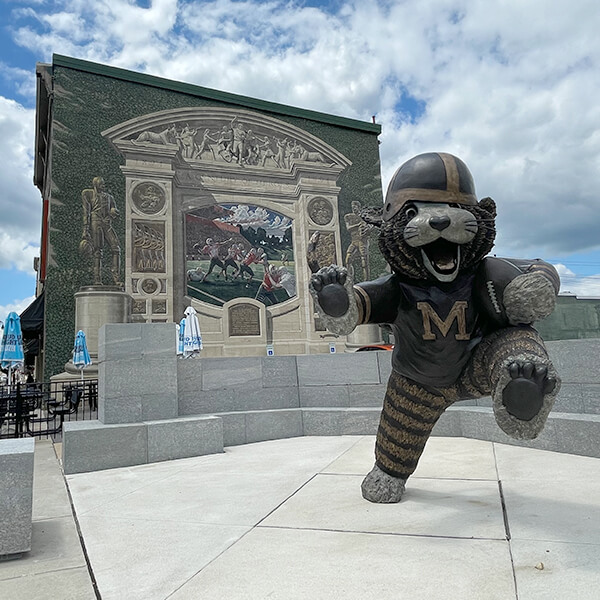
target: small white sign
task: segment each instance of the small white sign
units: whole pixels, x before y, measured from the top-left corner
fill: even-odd
[[[336,353],[336,348],[334,343],[330,343],[330,352],[331,354]]]
[[[267,345],[266,350],[267,352],[267,356],[274,356],[274,349],[273,345]]]

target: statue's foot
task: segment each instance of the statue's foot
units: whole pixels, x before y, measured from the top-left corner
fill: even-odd
[[[502,403],[506,408],[507,412],[514,417],[523,421],[531,421],[540,411],[544,403],[544,397],[555,389],[557,381],[548,374],[548,369],[546,365],[525,361],[515,361],[508,366],[508,371],[511,379],[504,388],[502,392]]]
[[[546,361],[523,357],[510,360],[503,368],[498,381],[492,393],[494,414],[498,425],[509,436],[516,439],[535,439],[542,431],[560,388],[560,380],[552,365]]]
[[[394,477],[382,471],[376,464],[363,481],[361,487],[363,497],[367,500],[374,503],[396,503],[400,501],[404,492],[406,480]]]

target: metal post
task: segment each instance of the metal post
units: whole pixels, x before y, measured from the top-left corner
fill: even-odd
[[[16,402],[15,425],[15,433],[14,437],[18,438],[22,437],[23,431],[22,416],[23,410],[23,406],[21,392],[21,385],[19,380],[16,387]]]

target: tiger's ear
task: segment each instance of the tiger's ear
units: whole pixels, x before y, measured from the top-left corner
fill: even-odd
[[[374,226],[378,228],[381,228],[383,221],[383,207],[380,208],[369,207],[363,208],[360,212],[360,218],[366,223]]]
[[[491,197],[486,197],[481,199],[478,204],[480,208],[489,213],[492,218],[496,218],[497,214],[495,201]]]

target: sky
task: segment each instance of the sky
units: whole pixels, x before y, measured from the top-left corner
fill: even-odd
[[[11,310],[20,311],[32,301],[35,287],[34,257],[39,255],[41,196],[32,183],[35,109],[35,63],[50,63],[56,53],[234,93],[366,121],[374,116],[382,128],[380,151],[384,191],[395,169],[414,155],[431,151],[451,152],[466,162],[473,174],[479,198],[491,195],[498,205],[497,240],[493,252],[499,256],[546,259],[556,265],[562,277],[562,291],[584,296],[600,296],[600,64],[600,11],[596,0],[361,0],[322,2],[314,0],[265,1],[249,0],[0,0],[0,320]]]

